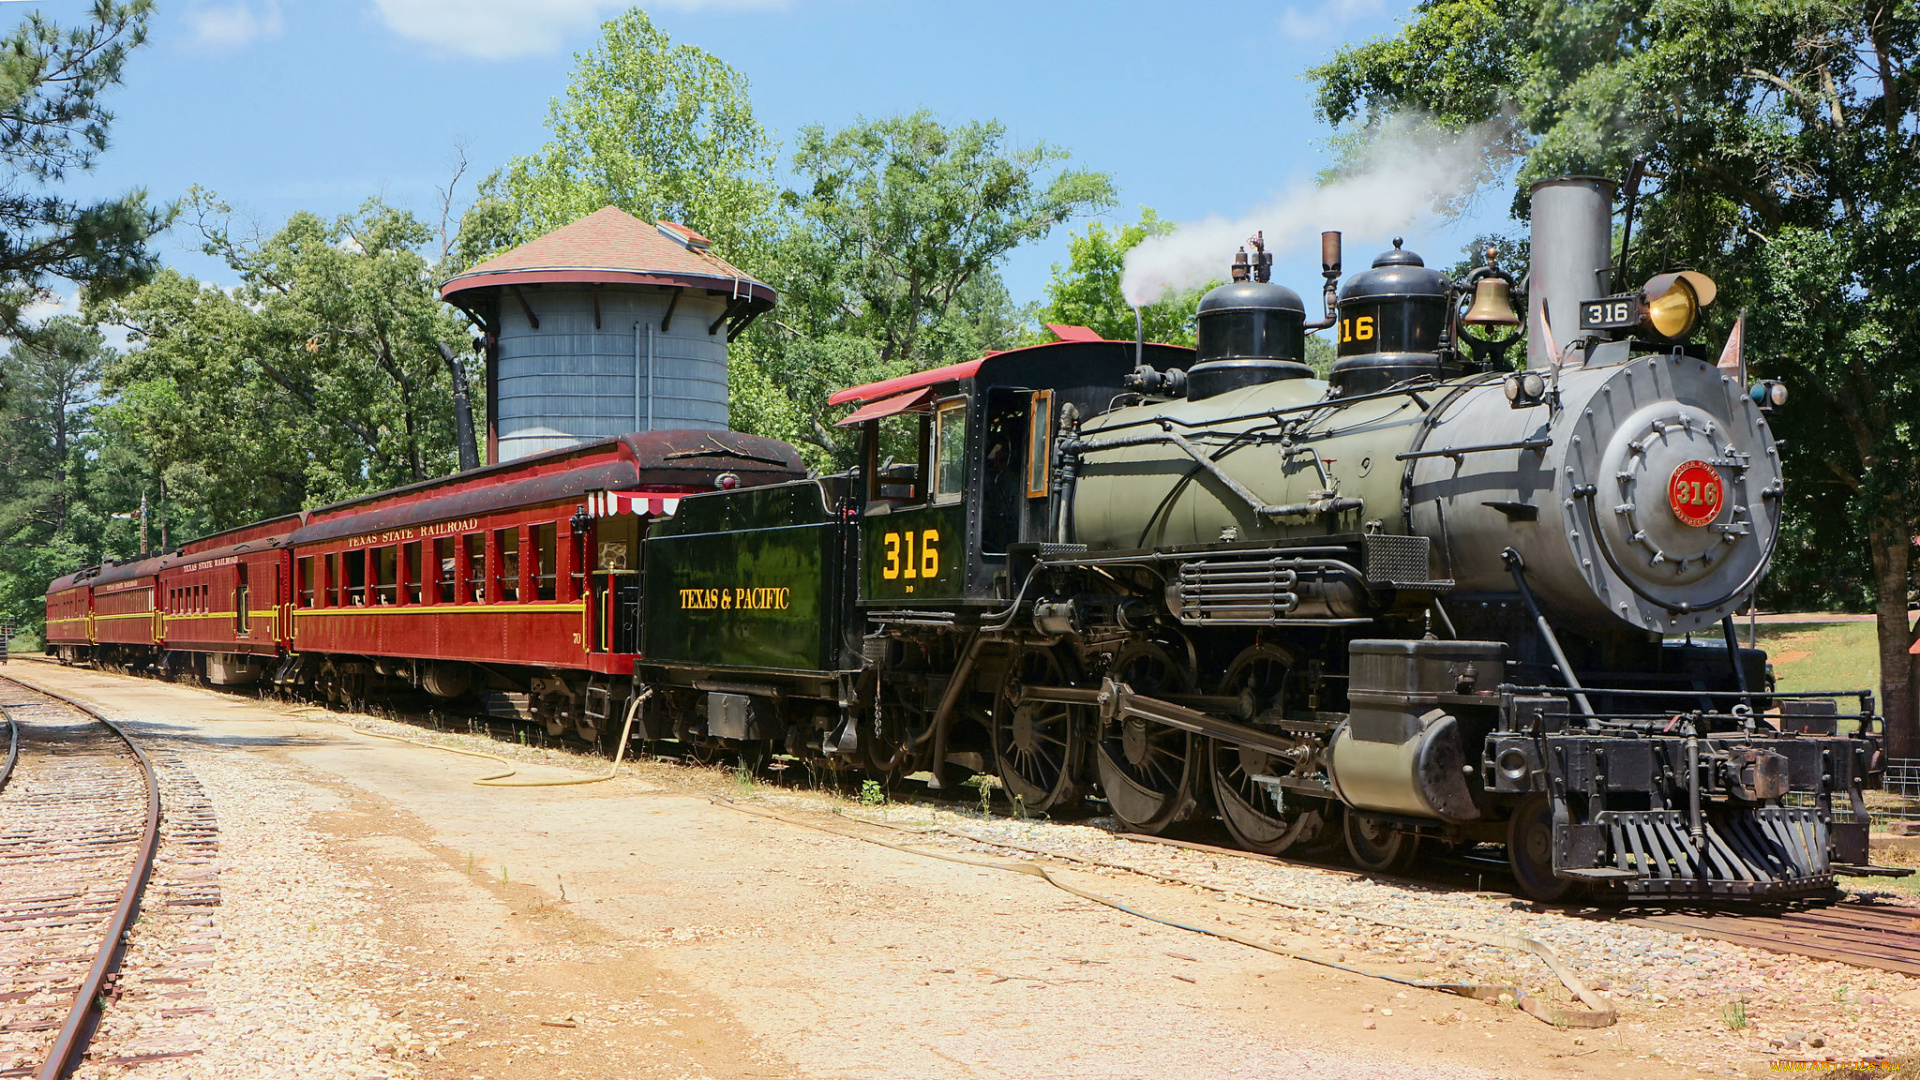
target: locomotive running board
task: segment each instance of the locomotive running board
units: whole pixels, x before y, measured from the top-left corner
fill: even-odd
[[[1193,733],[1253,747],[1278,755],[1287,755],[1298,749],[1298,744],[1279,735],[1159,699],[1135,693],[1125,684],[1106,679],[1099,688],[1041,687],[1022,686],[1016,700],[1023,702],[1033,701],[1084,705],[1099,709],[1103,720],[1134,718]]]

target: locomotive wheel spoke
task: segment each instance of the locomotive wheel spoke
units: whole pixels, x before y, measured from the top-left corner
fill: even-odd
[[[1295,771],[1295,761],[1268,752],[1213,739],[1209,748],[1209,772],[1214,801],[1223,825],[1241,847],[1266,855],[1278,855],[1298,844],[1311,844],[1328,833],[1329,801],[1304,795],[1276,798],[1253,777],[1284,775]],[[1250,722],[1258,726],[1266,719],[1283,717],[1293,685],[1291,674],[1293,659],[1287,652],[1272,646],[1253,646],[1232,662],[1218,692],[1221,696],[1241,697],[1247,706]],[[1311,752],[1312,745],[1302,741],[1301,752]]]
[[[1195,778],[1204,762],[1207,739],[1132,718],[1107,726],[1095,755],[1102,788],[1115,817],[1127,830],[1156,835],[1193,816],[1197,808]],[[1112,678],[1147,696],[1191,692],[1192,678],[1185,665],[1170,650],[1153,642],[1137,642],[1124,648],[1111,667]]]
[[[1027,811],[1044,812],[1079,800],[1078,770],[1082,733],[1076,708],[1060,702],[1017,702],[1019,686],[1064,686],[1068,681],[1063,664],[1052,650],[1028,649],[1020,654],[996,698],[993,715],[994,745],[1000,778],[1010,797],[1018,796]]]

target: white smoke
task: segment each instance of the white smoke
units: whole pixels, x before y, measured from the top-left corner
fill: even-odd
[[[1439,131],[1413,117],[1399,117],[1383,125],[1364,151],[1359,173],[1319,185],[1300,184],[1278,193],[1251,212],[1234,219],[1215,216],[1182,225],[1167,235],[1148,238],[1127,252],[1121,288],[1129,305],[1151,304],[1169,293],[1190,290],[1225,276],[1234,252],[1257,231],[1263,231],[1267,249],[1277,255],[1316,243],[1321,230],[1338,230],[1358,238],[1385,238],[1465,197],[1489,169],[1489,133],[1476,128],[1457,134]]]

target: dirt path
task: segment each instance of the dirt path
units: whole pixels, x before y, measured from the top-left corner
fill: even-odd
[[[1559,1031],[1515,1011],[1321,969],[1141,920],[1070,896],[1035,878],[944,862],[739,813],[708,800],[730,786],[717,772],[646,763],[606,785],[502,790],[471,785],[487,763],[357,734],[337,716],[167,684],[34,663],[8,671],[124,715],[198,771],[223,822],[245,823],[268,801],[291,809],[320,840],[313,853],[353,906],[349,925],[366,940],[332,973],[376,1011],[371,1064],[356,1072],[288,1070],[270,1075],[477,1077],[1156,1077],[1484,1077],[1701,1075],[1694,1067],[1652,1058],[1622,1030]],[[274,865],[253,865],[244,828],[223,839],[225,919],[236,920],[275,904]],[[298,980],[254,970],[228,986],[216,1025],[280,1007],[305,992]],[[1178,917],[1219,917],[1195,890],[1101,878],[1099,890]],[[278,914],[290,936],[343,925],[310,890]],[[1258,932],[1262,915],[1248,909],[1230,917]],[[221,1076],[210,1060],[177,1075]]]

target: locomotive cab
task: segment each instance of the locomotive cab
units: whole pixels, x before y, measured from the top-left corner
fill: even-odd
[[[1055,441],[1083,417],[1103,412],[1126,390],[1123,381],[1140,360],[1159,368],[1187,366],[1194,355],[1188,348],[1077,337],[858,387],[836,394],[831,404],[862,403],[840,426],[861,426],[863,520],[859,602],[866,607],[941,608],[954,612],[1004,605],[1013,591],[1009,562],[1054,538]]]

